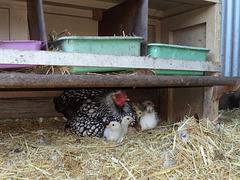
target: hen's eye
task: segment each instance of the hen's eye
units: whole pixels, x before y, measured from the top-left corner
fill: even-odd
[[[126,119],[129,120],[129,118]]]
[[[112,124],[112,126],[115,126],[115,124]]]

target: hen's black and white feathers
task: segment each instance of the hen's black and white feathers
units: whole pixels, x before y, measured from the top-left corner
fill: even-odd
[[[94,102],[98,101],[99,97],[101,97],[109,91],[106,89],[71,89],[73,90],[68,90],[61,94],[60,97],[58,97],[54,98],[55,108],[58,112],[63,113],[66,118],[71,118],[81,107],[81,110],[87,110],[87,108],[91,108],[91,104],[94,105]]]
[[[135,111],[133,110],[130,102],[125,102],[125,105],[122,107],[118,106],[113,102],[111,98],[111,94],[119,91],[115,91],[107,89],[76,89],[72,90],[65,91],[60,97],[54,99],[56,111],[63,113],[67,120],[68,118],[66,128],[70,130],[70,132],[77,134],[81,136],[102,136],[105,128],[109,123],[111,121],[116,121],[121,122],[121,119],[125,116],[130,116],[135,118]]]

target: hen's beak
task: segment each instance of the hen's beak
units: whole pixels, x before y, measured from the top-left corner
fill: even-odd
[[[130,99],[128,98],[126,98],[125,101],[130,101]]]
[[[109,128],[113,127],[110,125],[105,126],[108,128]]]

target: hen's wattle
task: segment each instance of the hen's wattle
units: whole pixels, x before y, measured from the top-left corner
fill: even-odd
[[[56,111],[63,113],[67,120],[66,128],[70,130],[70,132],[77,134],[81,136],[102,136],[104,130],[110,121],[116,121],[121,122],[121,119],[125,116],[130,116],[135,118],[136,114],[132,107],[131,102],[127,101],[127,97],[125,92],[119,90],[101,89],[76,89],[72,90],[68,90],[63,93],[58,97],[54,99]]]

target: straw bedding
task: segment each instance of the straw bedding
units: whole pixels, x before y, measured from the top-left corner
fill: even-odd
[[[0,130],[0,179],[76,179],[240,179],[240,114],[239,110],[223,111],[223,117],[218,120],[211,122],[207,119],[200,119],[199,123],[192,117],[187,117],[181,122],[173,124],[162,124],[152,130],[141,132],[125,138],[122,143],[108,142],[101,138],[80,137],[63,131],[64,127],[65,121],[57,118],[51,118],[42,122],[34,119],[28,120],[2,120]],[[219,124],[215,123],[218,121],[222,122]]]

